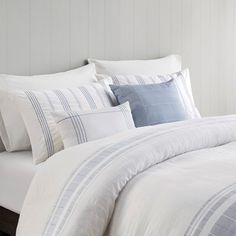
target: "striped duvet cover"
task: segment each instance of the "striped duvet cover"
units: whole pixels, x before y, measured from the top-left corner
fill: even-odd
[[[227,236],[236,235],[236,116],[226,116],[228,117],[209,118],[142,128],[122,133],[108,138],[74,147],[60,152],[44,163],[36,175],[26,198],[21,215],[17,231],[17,236],[57,236],[61,235],[66,236],[141,236],[145,235],[174,236],[196,236],[204,235]]]

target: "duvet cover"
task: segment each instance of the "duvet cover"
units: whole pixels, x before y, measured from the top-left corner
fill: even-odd
[[[21,214],[17,231],[18,236],[123,236],[185,236],[195,236],[206,235],[225,236],[236,235],[236,116],[228,116],[224,117],[215,117],[135,129],[104,139],[77,146],[63,151],[55,155],[43,164],[34,179],[26,198]]]

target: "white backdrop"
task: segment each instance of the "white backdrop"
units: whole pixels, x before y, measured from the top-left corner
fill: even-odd
[[[195,98],[202,115],[214,115],[236,113],[236,0],[230,0],[0,0],[0,73],[6,73],[23,75],[55,72],[69,69],[82,65],[87,57],[96,57],[110,59],[152,58],[166,55],[170,53],[177,53],[182,55],[185,67],[190,67]]]

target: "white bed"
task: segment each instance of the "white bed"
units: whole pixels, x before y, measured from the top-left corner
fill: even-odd
[[[20,213],[26,193],[32,180],[37,168],[32,162],[32,153],[29,151],[25,152],[20,152],[10,153],[4,152],[0,153],[0,206],[1,206],[14,212]]]

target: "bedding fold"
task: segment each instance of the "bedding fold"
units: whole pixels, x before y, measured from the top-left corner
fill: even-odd
[[[56,154],[42,165],[35,177],[26,198],[21,214],[17,232],[17,236],[22,236],[61,235],[65,236],[82,235],[92,235],[96,236],[103,235],[106,231],[115,209],[116,203],[121,193],[132,179],[156,165],[176,157],[182,154],[194,151],[212,148],[236,141],[236,116],[228,116],[226,117],[215,117],[140,128],[121,133],[111,137],[77,146],[60,152]]]

